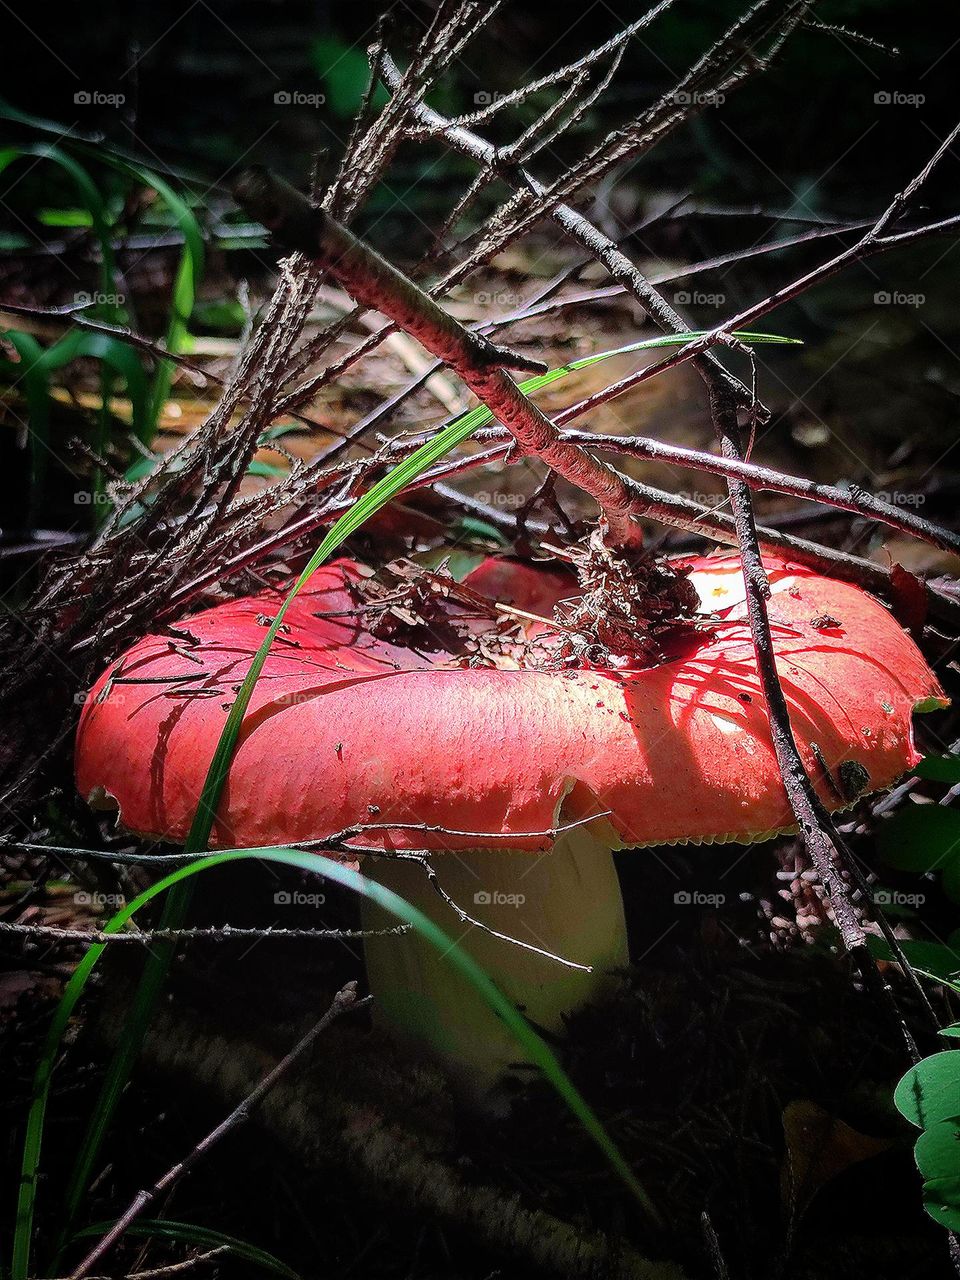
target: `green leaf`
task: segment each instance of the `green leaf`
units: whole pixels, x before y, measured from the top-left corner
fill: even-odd
[[[352,118],[360,107],[369,82],[370,68],[366,54],[360,46],[347,44],[332,36],[315,39],[310,45],[310,60],[323,81],[327,100],[331,109],[338,115],[346,119]],[[373,103],[378,109],[387,103],[388,95],[383,85],[377,84],[373,96]]]
[[[66,209],[55,209],[45,208],[37,211],[37,220],[44,225],[63,228],[93,228],[93,217],[89,210],[80,208]]]
[[[940,756],[927,756],[919,763],[914,771],[917,776],[924,779],[951,784],[960,783],[960,756],[947,753]]]
[[[926,1183],[940,1183],[941,1198],[960,1207],[960,1198],[956,1198],[960,1187],[960,1131],[955,1120],[944,1120],[931,1125],[918,1138],[915,1150],[916,1163]],[[952,1181],[954,1186],[947,1186]]]
[[[907,1119],[924,1129],[915,1143],[915,1160],[923,1179],[923,1202],[925,1211],[942,1226],[952,1230],[960,1229],[960,1051],[948,1050],[924,1059],[907,1073],[897,1087],[894,1100]],[[960,1027],[945,1028],[943,1034],[959,1034]]]
[[[895,1105],[904,1117],[919,1128],[927,1129],[941,1121],[952,1120],[960,1116],[960,1050],[945,1050],[924,1059],[909,1069],[897,1086],[894,1096]]]
[[[949,1038],[960,1038],[960,1024],[952,1024],[952,1025],[939,1029],[939,1034]]]
[[[141,1219],[127,1228],[126,1234],[139,1238],[162,1239],[199,1246],[205,1250],[226,1247],[231,1254],[284,1280],[300,1280],[299,1274],[266,1251],[238,1238],[207,1227],[163,1219]],[[74,1239],[103,1237],[112,1227],[113,1222],[102,1222],[85,1228],[77,1232]]]
[[[960,1174],[948,1178],[932,1180],[924,1183],[922,1188],[924,1209],[940,1226],[952,1231],[960,1231]],[[954,1160],[958,1158],[955,1151]]]
[[[937,981],[948,983],[960,973],[960,951],[948,944],[924,941],[904,941],[899,944],[910,966],[917,971],[926,974]],[[894,954],[885,939],[870,935],[867,940],[868,948],[875,957],[882,960],[894,962]]]
[[[235,299],[227,299],[197,303],[194,309],[194,321],[196,328],[211,329],[236,335],[241,333],[246,322],[246,314],[240,302]]]
[[[464,515],[456,522],[455,531],[458,535],[466,535],[489,540],[502,547],[510,545],[502,530],[480,518],[469,515]]]
[[[269,463],[254,459],[249,464],[246,470],[247,474],[252,476],[271,479],[278,478],[288,475],[290,468]]]
[[[262,432],[258,438],[258,444],[265,446],[271,442],[291,434],[309,434],[309,429],[302,423],[295,422],[274,425]]]
[[[148,416],[148,379],[138,355],[129,344],[105,334],[80,331],[74,331],[79,333],[80,339],[74,355],[96,358],[116,371],[123,380],[131,406],[131,422],[136,434],[142,439],[147,430]]]
[[[885,863],[902,870],[921,871],[943,870],[950,860],[960,854],[960,813],[940,805],[928,804],[924,805],[908,805],[880,827],[878,838],[878,850]]]

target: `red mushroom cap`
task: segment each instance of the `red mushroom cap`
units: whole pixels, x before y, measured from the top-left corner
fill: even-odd
[[[773,752],[747,623],[739,558],[726,557],[688,562],[705,611],[719,620],[666,661],[637,670],[551,670],[509,665],[466,667],[462,656],[407,647],[373,636],[356,596],[357,566],[344,560],[321,569],[290,609],[252,697],[212,837],[219,847],[288,843],[326,837],[356,823],[428,823],[448,831],[391,833],[390,847],[545,847],[550,841],[523,836],[608,809],[611,845],[754,840],[791,827],[792,817]],[[191,617],[171,633],[144,637],[102,676],[84,705],[77,736],[76,775],[79,791],[94,804],[117,804],[121,824],[135,832],[183,842],[229,706],[281,598],[267,594],[224,604]],[[946,705],[942,690],[913,641],[878,600],[855,587],[781,561],[767,560],[773,592],[770,610],[777,664],[802,756],[828,808],[840,808],[862,790],[884,789],[919,760],[912,738],[912,713]],[[537,610],[570,591],[569,579],[491,559],[465,581],[474,589]],[[449,830],[491,833],[490,840],[450,837]]]

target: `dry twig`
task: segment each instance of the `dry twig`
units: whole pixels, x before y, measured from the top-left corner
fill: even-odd
[[[337,993],[330,1007],[322,1017],[297,1043],[256,1085],[238,1106],[214,1129],[208,1134],[180,1161],[159,1178],[150,1189],[140,1191],[125,1211],[71,1273],[70,1280],[82,1280],[119,1240],[136,1219],[155,1201],[191,1170],[193,1166],[228,1134],[245,1123],[267,1095],[311,1050],[319,1038],[337,1018],[346,1012],[363,1008],[371,1002],[371,996],[358,1000],[356,994],[356,982],[349,982]]]

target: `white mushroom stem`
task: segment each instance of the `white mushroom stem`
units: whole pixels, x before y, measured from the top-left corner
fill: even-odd
[[[548,854],[491,849],[434,855],[433,863],[442,888],[462,910],[488,928],[590,969],[573,968],[499,938],[477,926],[465,923],[434,889],[422,867],[410,861],[382,859],[366,864],[364,872],[417,906],[469,953],[534,1025],[554,1033],[562,1028],[564,1015],[598,997],[609,984],[611,971],[626,964],[628,955],[623,903],[610,848],[590,825],[564,831]],[[368,938],[365,945],[368,976],[377,1014],[397,1035],[443,1061],[458,1089],[476,1099],[496,1101],[491,1092],[514,1064],[526,1061],[519,1043],[450,961],[412,930],[400,937]],[[389,922],[379,908],[364,902],[364,928],[380,928]]]

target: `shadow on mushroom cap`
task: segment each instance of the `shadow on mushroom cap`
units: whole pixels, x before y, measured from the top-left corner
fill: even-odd
[[[240,847],[323,838],[356,823],[398,823],[385,847],[543,849],[550,839],[528,835],[603,810],[611,846],[759,839],[791,826],[792,818],[773,752],[748,627],[737,556],[687,561],[705,611],[715,624],[681,640],[658,666],[553,670],[543,664],[547,629],[534,623],[526,632],[541,641],[522,665],[506,652],[494,665],[468,666],[466,655],[378,638],[357,595],[360,567],[344,559],[320,569],[291,607],[253,693],[211,843]],[[178,842],[185,838],[229,707],[282,597],[266,592],[193,615],[172,632],[144,637],[102,675],[84,705],[77,736],[76,775],[79,791],[93,803],[117,808],[124,828]],[[946,705],[942,689],[915,644],[879,601],[855,587],[772,558],[770,614],[778,668],[801,753],[829,809],[856,798],[842,789],[852,770],[867,791],[887,787],[918,761],[912,733],[912,713]],[[473,590],[539,614],[573,590],[571,580],[547,570],[490,558],[464,581]],[[419,822],[447,829],[438,833],[403,829]],[[448,832],[490,833],[487,840]]]

